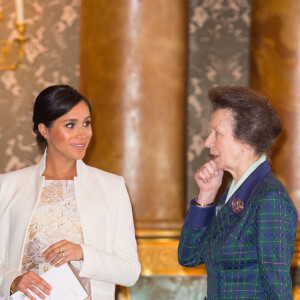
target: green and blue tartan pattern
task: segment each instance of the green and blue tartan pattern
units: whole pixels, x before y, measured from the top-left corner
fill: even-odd
[[[178,260],[181,265],[192,267],[205,263],[208,279],[207,299],[292,299],[292,285],[290,275],[290,266],[293,255],[298,219],[296,210],[285,189],[270,171],[260,182],[250,199],[242,217],[230,212],[226,204],[212,220],[207,228],[197,228],[190,226],[186,221],[182,229],[178,253]],[[223,194],[218,204],[223,205],[228,191]]]

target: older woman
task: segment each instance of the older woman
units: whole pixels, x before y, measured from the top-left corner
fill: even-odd
[[[292,299],[292,285],[290,275],[290,266],[293,254],[298,219],[295,208],[284,187],[271,171],[267,158],[267,153],[281,131],[281,124],[274,110],[270,105],[267,99],[249,88],[239,87],[217,87],[210,90],[209,97],[213,105],[214,111],[211,124],[211,132],[204,145],[210,149],[211,160],[197,170],[194,177],[200,190],[199,196],[191,201],[184,225],[182,229],[178,253],[178,257],[180,265],[192,267],[205,263],[208,279],[207,298],[213,299]],[[214,203],[217,192],[221,184],[224,171],[228,171],[233,177],[232,183],[219,200],[216,207]]]
[[[138,279],[140,271],[131,206],[123,178],[88,166],[82,161],[92,136],[91,119],[91,108],[88,100],[70,86],[59,85],[47,88],[40,93],[35,101],[33,118],[34,128],[39,146],[46,146],[46,150],[41,160],[37,165],[0,176],[0,298],[9,299],[9,294],[19,290],[33,300],[37,296],[45,300],[45,295],[51,295],[52,287],[40,276],[53,266],[57,267],[70,262],[80,275],[90,300],[114,300],[115,284],[130,286]]]

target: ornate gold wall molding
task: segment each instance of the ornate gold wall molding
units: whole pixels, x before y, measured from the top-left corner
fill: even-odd
[[[296,285],[293,289],[293,294],[292,292],[293,300],[300,300],[300,287]],[[128,300],[130,300],[129,298]]]
[[[205,266],[201,265],[197,267],[189,268],[179,265],[177,256],[177,252],[181,230],[136,230],[139,257],[142,269],[140,274],[143,276],[161,275],[172,276],[201,276],[206,275]]]
[[[139,259],[141,264],[141,276],[206,276],[206,272],[204,264],[199,266],[190,268],[179,265],[177,255],[180,232],[179,230],[136,230],[137,238],[137,242]],[[121,287],[117,287],[117,300],[130,300],[131,298],[129,288]]]
[[[172,276],[206,276],[205,266],[201,265],[197,267],[189,268],[180,266],[177,258],[177,251],[179,242],[179,238],[155,238],[153,239],[138,239],[138,250],[140,262],[142,267],[141,274],[143,276],[159,275]]]
[[[298,222],[297,236],[296,238],[295,245],[294,254],[292,262],[292,267],[295,267],[300,268],[300,227]]]

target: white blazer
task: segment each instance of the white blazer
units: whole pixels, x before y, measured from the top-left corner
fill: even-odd
[[[77,165],[77,175],[74,179],[75,193],[84,239],[82,247],[84,256],[80,277],[91,278],[92,300],[114,300],[115,284],[132,287],[138,279],[141,269],[137,253],[137,249],[131,205],[123,178],[86,165],[79,159]],[[21,266],[26,236],[35,207],[39,201],[44,179],[42,175],[45,168],[46,153],[38,165],[0,175],[0,299],[9,299],[10,286],[15,277],[21,275]]]

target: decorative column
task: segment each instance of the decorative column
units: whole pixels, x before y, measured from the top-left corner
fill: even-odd
[[[252,7],[251,53],[251,67],[250,86],[255,89],[262,92],[268,96],[272,102],[280,117],[283,125],[283,131],[277,143],[272,160],[272,168],[276,175],[283,182],[295,204],[300,214],[300,138],[299,134],[300,126],[300,66],[299,62],[300,44],[300,5],[298,0],[288,0],[284,1],[278,0],[252,0]]]
[[[182,225],[184,214],[185,184],[186,122],[187,32],[187,0],[144,0],[118,0],[83,0],[81,10],[81,57],[80,90],[91,102],[93,109],[93,123],[94,141],[87,156],[87,164],[124,176],[133,206],[136,228],[140,230],[178,230]]]
[[[283,131],[277,143],[272,156],[272,168],[276,176],[283,182],[297,209],[300,216],[300,138],[299,134],[300,128],[300,66],[299,62],[300,44],[300,5],[298,0],[288,0],[284,1],[278,0],[252,0],[251,58],[250,65],[251,67],[250,86],[255,89],[262,92],[270,98],[281,119],[283,126]],[[300,232],[298,232],[295,247],[295,251],[292,266],[300,266]]]

